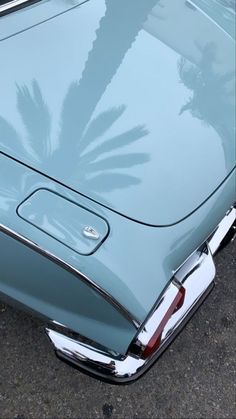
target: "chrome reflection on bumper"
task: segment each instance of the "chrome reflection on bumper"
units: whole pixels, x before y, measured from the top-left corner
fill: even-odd
[[[215,275],[215,270],[211,254],[207,253],[204,257],[200,256],[201,261],[198,270],[194,271],[186,280],[184,285],[186,292],[186,302],[179,311],[173,314],[162,330],[161,342],[157,351],[147,359],[142,359],[142,352],[165,315],[171,303],[179,291],[179,287],[175,281],[172,281],[161,298],[160,303],[143,328],[130,348],[129,352],[126,356],[122,356],[113,357],[109,354],[98,350],[73,339],[69,338],[58,332],[48,329],[46,331],[55,348],[57,355],[90,372],[94,373],[99,376],[117,382],[125,382],[133,380],[139,377],[161,353],[178,327],[196,304],[207,293]],[[208,271],[207,275],[203,274]]]
[[[212,254],[215,254],[218,249],[223,245],[227,237],[229,241],[235,240],[234,239],[236,235],[236,203],[235,206],[231,208],[216,229],[211,238],[208,242]]]
[[[215,267],[212,255],[217,251],[227,233],[231,230],[235,228],[236,209],[233,207],[226,215],[215,231],[204,245],[191,255],[187,260],[174,274],[174,276],[162,295],[151,314],[143,326],[139,330],[126,355],[116,355],[112,356],[111,352],[100,350],[93,346],[88,345],[79,340],[72,339],[62,334],[50,329],[45,329],[55,349],[58,356],[69,361],[77,366],[98,376],[114,382],[126,382],[134,380],[144,373],[159,356],[168,345],[198,307],[212,288],[214,283]],[[148,346],[155,336],[154,351],[149,355]]]

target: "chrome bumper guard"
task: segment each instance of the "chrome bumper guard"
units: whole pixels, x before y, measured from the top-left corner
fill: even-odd
[[[146,371],[172,341],[204,299],[212,288],[214,283],[215,267],[212,255],[216,253],[227,234],[233,236],[236,231],[235,221],[236,217],[236,210],[233,206],[208,240],[196,251],[186,261],[174,274],[172,279],[158,301],[154,309],[145,323],[139,330],[126,355],[113,354],[109,351],[98,348],[94,345],[86,344],[81,339],[73,339],[52,329],[45,329],[53,345],[58,356],[93,374],[113,382],[122,383],[135,380]]]

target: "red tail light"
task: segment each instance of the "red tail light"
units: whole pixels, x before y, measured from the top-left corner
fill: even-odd
[[[185,288],[181,287],[178,292],[166,313],[160,322],[155,332],[145,348],[145,349],[142,355],[142,358],[146,359],[147,358],[154,352],[158,349],[161,343],[161,341],[162,333],[167,323],[172,315],[181,308],[184,302],[185,294]]]

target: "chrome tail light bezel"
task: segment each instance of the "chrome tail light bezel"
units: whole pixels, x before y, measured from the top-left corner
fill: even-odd
[[[128,350],[126,355],[118,355],[112,356],[110,351],[101,351],[96,349],[96,345],[87,345],[78,340],[70,338],[50,328],[46,329],[47,334],[55,349],[58,356],[93,374],[111,382],[124,383],[135,380],[147,370],[161,354],[183,327],[206,297],[214,286],[215,266],[213,258],[213,254],[217,251],[226,235],[234,225],[236,217],[236,210],[234,205],[228,212],[208,240],[187,259],[175,273],[144,324],[140,327],[135,337]],[[147,358],[144,355],[146,349],[156,330],[159,330],[158,340],[158,344]],[[184,290],[182,299],[176,298],[179,294],[180,290]],[[169,315],[165,317],[170,308]],[[172,303],[176,301],[176,305]]]

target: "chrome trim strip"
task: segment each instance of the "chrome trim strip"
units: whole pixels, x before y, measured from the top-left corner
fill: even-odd
[[[231,35],[221,26],[208,14],[203,10],[201,6],[196,4],[194,0],[187,0],[188,2],[189,3],[194,7],[201,13],[210,21],[215,25],[222,31],[223,31],[225,35],[226,35],[232,39],[233,39]]]
[[[25,7],[27,4],[27,3],[31,4],[40,0],[13,0],[1,5],[0,6],[0,17],[1,15],[1,14],[5,14],[10,12],[21,7]]]
[[[44,256],[72,274],[80,279],[98,293],[109,303],[119,311],[122,315],[125,318],[137,329],[140,327],[141,323],[137,320],[133,314],[129,312],[126,308],[117,301],[114,297],[77,269],[75,268],[47,250],[43,249],[36,243],[30,240],[13,230],[0,223],[0,232],[5,234],[22,243],[31,249]]]
[[[87,345],[80,341],[69,338],[62,334],[50,329],[46,329],[46,332],[53,345],[58,356],[89,372],[113,382],[125,382],[134,380],[145,372],[171,342],[205,298],[214,285],[215,267],[211,251],[218,248],[223,238],[231,228],[235,214],[234,208],[231,208],[215,231],[215,238],[213,234],[208,244],[207,242],[191,255],[183,265],[175,272],[174,276],[162,295],[161,295],[155,308],[145,323],[139,331],[136,337],[129,347],[127,354],[113,357],[107,352],[97,350],[94,346]],[[158,346],[154,352],[148,357],[144,358],[144,352],[153,336],[154,332],[161,326]],[[174,306],[179,291],[184,289],[183,300],[180,306]],[[171,312],[169,312],[169,307],[172,307]],[[169,317],[165,318],[167,312]]]

